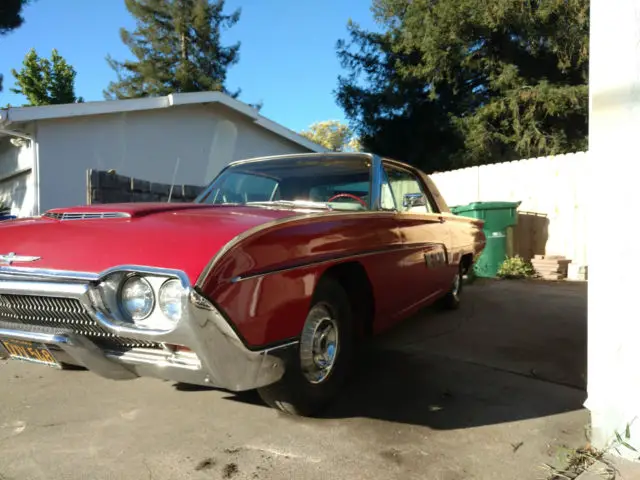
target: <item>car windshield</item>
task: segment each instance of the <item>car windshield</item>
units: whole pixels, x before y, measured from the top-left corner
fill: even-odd
[[[370,160],[365,157],[350,157],[331,156],[312,158],[284,158],[242,163],[228,167],[203,192],[196,200],[197,203],[217,205],[233,204],[282,207],[287,208],[313,208],[339,210],[368,210],[370,194]]]

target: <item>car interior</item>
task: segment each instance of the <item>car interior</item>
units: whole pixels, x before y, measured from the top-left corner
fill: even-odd
[[[237,165],[226,170],[216,179],[209,193],[201,202],[215,204],[245,204],[254,202],[303,201],[323,203],[334,210],[369,211],[370,187],[370,163],[366,158],[360,162],[338,158],[334,159],[271,160]],[[381,196],[382,209],[409,213],[424,214],[432,211],[427,198],[416,178],[408,171],[385,167],[386,174],[383,180]]]
[[[251,163],[230,168],[221,174],[215,181],[210,193],[201,201],[214,204],[284,201],[307,201],[323,203],[336,210],[369,210],[370,176],[370,162],[365,159],[361,162],[339,159],[310,160],[306,159],[299,161],[289,159],[285,161],[277,160]]]

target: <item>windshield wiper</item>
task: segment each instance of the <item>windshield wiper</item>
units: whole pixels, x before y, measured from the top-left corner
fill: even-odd
[[[318,202],[302,200],[276,200],[274,201],[262,201],[246,202],[245,205],[266,206],[280,206],[292,208],[308,208],[312,209],[333,210],[328,204],[322,202]]]

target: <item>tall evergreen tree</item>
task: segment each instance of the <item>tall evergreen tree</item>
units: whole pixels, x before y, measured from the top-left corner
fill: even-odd
[[[3,0],[0,3],[0,35],[6,34],[23,25],[24,19],[21,14],[23,7],[31,0]]]
[[[373,11],[381,31],[368,33],[354,24],[349,25],[350,42],[338,41],[338,55],[350,74],[340,77],[337,98],[367,149],[400,158],[430,170],[504,161],[542,155],[549,155],[584,149],[587,144],[589,2],[583,0],[374,0]]]
[[[171,93],[209,91],[222,91],[237,97],[239,92],[230,93],[225,86],[227,69],[238,61],[240,43],[223,47],[220,36],[223,30],[236,24],[240,17],[239,9],[230,14],[223,14],[225,0],[125,0],[126,8],[136,18],[137,26],[133,33],[124,28],[120,30],[121,39],[134,56],[134,60],[117,61],[110,57],[106,59],[118,75],[118,80],[110,83],[104,93],[106,99],[117,99],[167,95]]]
[[[21,13],[23,8],[30,0],[0,0],[0,36],[5,35],[19,27],[23,24],[24,20]],[[3,86],[3,77],[0,73],[0,92],[2,92]]]
[[[10,89],[13,93],[22,94],[27,98],[30,106],[35,106],[83,102],[83,98],[75,96],[75,82],[76,72],[54,48],[51,59],[39,57],[35,49],[31,49],[25,57],[22,68],[19,72],[12,68],[12,73],[16,80],[17,88]]]

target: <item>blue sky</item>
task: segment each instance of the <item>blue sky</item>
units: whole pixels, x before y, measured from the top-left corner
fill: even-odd
[[[331,119],[344,120],[343,112],[335,102],[333,92],[337,85],[337,77],[342,71],[335,50],[336,41],[347,36],[346,24],[349,18],[367,28],[375,28],[370,10],[371,0],[326,0],[319,2],[303,0],[226,0],[226,11],[242,7],[241,20],[222,37],[226,43],[241,41],[240,61],[229,70],[228,87],[232,90],[242,88],[240,99],[248,103],[263,101],[262,114],[294,130],[302,130],[315,121]],[[22,105],[24,99],[8,90],[14,85],[10,68],[20,69],[24,56],[33,46],[41,56],[49,56],[54,47],[77,70],[76,93],[87,101],[103,100],[102,90],[116,77],[105,61],[107,53],[118,59],[128,58],[129,52],[119,39],[119,27],[134,28],[134,23],[124,6],[124,0],[36,0],[24,10],[25,24],[14,32],[0,38],[0,71],[4,76],[4,90],[0,95],[0,105]]]

